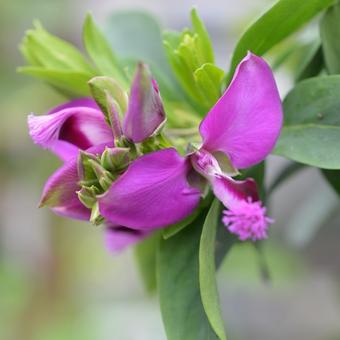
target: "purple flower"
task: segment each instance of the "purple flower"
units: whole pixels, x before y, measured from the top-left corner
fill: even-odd
[[[152,231],[178,222],[192,213],[198,206],[207,185],[211,185],[214,194],[227,208],[222,219],[229,231],[238,235],[241,240],[266,238],[268,225],[273,221],[265,216],[266,211],[259,199],[256,184],[251,178],[239,182],[231,177],[238,174],[238,168],[243,169],[261,162],[271,151],[279,135],[282,123],[282,113],[281,102],[271,70],[263,59],[249,53],[238,66],[231,84],[202,122],[199,129],[202,139],[202,145],[184,158],[173,148],[160,149],[137,157],[136,149],[134,153],[135,160],[127,164],[126,148],[117,149],[113,145],[114,136],[103,115],[93,101],[89,99],[74,101],[52,111],[46,116],[29,116],[30,135],[37,144],[52,151],[65,161],[64,165],[49,178],[43,192],[41,204],[50,206],[56,213],[74,218],[89,219],[92,211],[84,205],[92,205],[91,198],[81,203],[76,192],[82,188],[82,194],[95,194],[96,209],[91,209],[109,226],[106,230],[106,243],[109,249],[117,251],[149,235]],[[121,130],[130,144],[143,142],[155,133],[165,120],[165,116],[157,85],[144,65],[139,64],[131,89],[128,107]],[[78,161],[79,150],[84,150],[93,175],[99,177],[99,187],[80,187],[86,179],[87,165]],[[115,174],[102,167],[102,160],[111,167],[117,167],[110,157],[119,157],[123,158],[126,166]]]
[[[89,98],[81,98],[57,107],[46,114],[41,116],[29,115],[28,120],[29,132],[34,142],[43,148],[49,150],[58,156],[64,163],[47,181],[44,187],[41,199],[40,206],[49,206],[56,214],[76,219],[89,220],[91,216],[91,210],[80,201],[77,194],[82,188],[80,181],[83,179],[83,169],[79,168],[79,151],[83,150],[88,154],[92,154],[94,159],[96,155],[100,155],[107,149],[106,155],[111,156],[116,154],[119,160],[119,151],[117,147],[111,152],[107,147],[112,148],[114,143],[114,137],[113,133],[114,129],[110,127],[95,101]],[[123,123],[123,132],[128,140],[132,142],[140,142],[151,136],[165,120],[165,114],[156,82],[152,78],[148,69],[145,65],[139,64],[130,92],[129,105]],[[127,231],[127,228],[118,226],[114,228],[109,226],[107,234],[112,235],[114,230],[117,237],[117,249],[124,244],[129,244],[147,235],[143,232]],[[110,241],[111,249],[116,248]],[[123,237],[124,232],[129,236]],[[89,192],[93,188],[87,188]]]
[[[263,59],[249,53],[238,66],[231,84],[200,125],[200,132],[203,142],[199,150],[186,157],[181,157],[174,148],[165,149],[145,155],[133,162],[124,174],[112,184],[108,191],[98,198],[100,212],[105,219],[114,225],[124,225],[132,229],[148,231],[178,222],[193,212],[199,203],[201,191],[188,183],[188,174],[194,169],[211,184],[214,194],[228,209],[223,219],[230,232],[237,234],[242,239],[264,239],[267,235],[267,228],[271,220],[267,217],[259,199],[255,182],[251,179],[236,181],[230,177],[236,173],[238,168],[250,167],[262,161],[273,148],[279,135],[282,123],[282,109],[279,94],[271,70]]]

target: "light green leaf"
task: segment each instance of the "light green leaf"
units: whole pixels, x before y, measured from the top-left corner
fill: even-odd
[[[92,17],[88,14],[84,22],[83,31],[83,39],[85,47],[89,55],[98,69],[103,75],[112,77],[123,86],[127,88],[127,79],[122,70],[117,58],[114,54],[108,42],[103,34],[99,29],[95,23]]]
[[[202,301],[206,314],[212,327],[220,340],[225,340],[226,338],[223,320],[221,315],[221,311],[216,281],[215,252],[216,233],[219,225],[220,209],[220,203],[216,198],[211,206],[204,223],[201,236],[199,251],[199,275],[200,289]]]
[[[325,14],[320,23],[320,34],[322,42],[322,47],[324,55],[326,67],[331,74],[340,74],[340,47],[339,43],[340,39],[340,3],[337,3],[336,5],[328,9]]]
[[[285,120],[284,126],[274,152],[276,154],[298,162],[326,169],[340,169],[340,118],[339,114],[340,106],[340,76],[329,76],[308,79],[300,83],[289,93],[284,101]]]
[[[155,232],[154,234],[147,238],[143,241],[137,244],[135,248],[135,256],[138,267],[144,284],[145,290],[149,293],[155,292],[157,286],[156,277],[156,254],[158,249],[160,237],[160,232]]]
[[[203,22],[199,17],[196,9],[194,7],[191,12],[191,18],[193,30],[197,35],[199,38],[199,47],[203,54],[204,54],[204,58],[206,63],[214,63],[214,53],[211,41],[208,33]]]
[[[218,339],[209,322],[205,313],[200,295],[199,282],[199,260],[198,255],[200,238],[206,210],[193,222],[183,230],[167,240],[161,239],[157,263],[157,283],[159,294],[162,316],[168,340],[209,340]]]
[[[248,50],[259,56],[263,55],[274,46],[288,36],[300,28],[320,12],[325,9],[334,4],[335,0],[309,0],[305,1],[297,0],[280,0],[247,29],[240,39],[233,53],[228,81],[230,81],[235,70],[240,61],[246,56]]]
[[[91,74],[69,70],[55,70],[47,69],[40,67],[26,67],[18,68],[18,72],[24,74],[30,75],[41,79],[48,82],[50,85],[54,86],[71,97],[76,96],[89,96],[89,89],[87,83],[92,77]]]
[[[197,69],[194,73],[194,78],[199,89],[203,96],[205,96],[207,101],[211,108],[217,101],[221,95],[221,84],[224,77],[224,71],[218,67],[213,64],[207,63]]]
[[[71,44],[47,32],[39,22],[35,22],[35,28],[27,31],[20,48],[26,58],[28,63],[32,64],[32,66],[40,66],[48,69],[67,70],[73,70],[73,71],[90,73],[95,75],[95,71],[87,61],[78,49]]]

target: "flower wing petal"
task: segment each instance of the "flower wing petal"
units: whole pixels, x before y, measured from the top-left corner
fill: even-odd
[[[113,183],[108,191],[98,199],[100,212],[105,219],[115,225],[122,225],[130,228],[144,230],[150,230],[166,226],[170,224],[176,223],[190,214],[195,209],[199,202],[200,194],[199,190],[192,188],[188,185],[186,176],[190,168],[188,160],[180,156],[175,149],[171,148],[154,152],[143,156],[132,163],[124,174],[117,180]]]
[[[162,102],[156,82],[152,77],[146,65],[140,63],[138,65],[136,74],[131,87],[128,109],[125,116],[123,124],[123,134],[135,143],[141,142],[151,136],[164,121],[165,119],[165,114]]]
[[[149,232],[138,230],[128,228],[120,226],[115,226],[109,225],[105,230],[105,243],[106,247],[110,252],[114,253],[118,253],[123,250],[127,247],[136,243],[140,241],[149,235]]]
[[[95,107],[91,100],[87,99],[81,99],[67,103],[53,110],[47,115],[36,116],[32,114],[28,117],[29,132],[34,142],[44,148],[51,150],[63,160],[68,160],[76,155],[79,149],[86,149],[92,146],[108,142],[112,143],[113,139],[112,131],[106,122],[104,116],[99,109]],[[78,103],[86,106],[73,106]]]
[[[224,153],[230,158],[232,165],[238,168],[246,168],[254,165],[264,159],[270,152],[274,146],[279,135],[282,124],[282,108],[280,98],[271,69],[263,59],[248,52],[248,55],[242,60],[237,69],[230,85],[223,95],[207,115],[200,125],[200,133],[203,139],[203,148],[213,153],[219,151]]]

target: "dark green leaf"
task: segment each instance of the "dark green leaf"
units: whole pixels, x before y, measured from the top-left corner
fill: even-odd
[[[233,54],[229,76],[230,80],[238,64],[245,56],[248,50],[257,55],[263,55],[274,46],[288,36],[300,28],[320,12],[333,4],[336,0],[309,0],[305,1],[297,0],[280,0],[270,9],[265,13],[252,25],[247,30],[240,39]]]
[[[201,236],[199,251],[199,275],[200,289],[202,301],[206,314],[212,327],[220,340],[225,340],[226,338],[223,320],[222,317],[216,280],[215,253],[216,233],[219,225],[220,211],[221,204],[216,198],[211,206],[204,223]]]
[[[340,169],[340,117],[339,113],[340,107],[340,76],[329,76],[308,79],[300,83],[289,93],[284,101],[284,105],[285,119],[284,126],[274,152],[276,154],[298,162],[322,168],[331,169]]]
[[[163,238],[166,239],[170,238],[189,225],[196,219],[200,212],[199,208],[198,210],[197,208],[193,213],[181,221],[175,224],[171,225],[163,230]]]
[[[157,284],[156,281],[156,258],[158,246],[159,246],[160,234],[159,232],[155,232],[155,233],[143,241],[137,244],[135,248],[135,255],[137,264],[142,278],[144,283],[145,288],[148,293],[153,293],[156,289]]]
[[[320,42],[315,42],[311,47],[308,53],[303,55],[303,59],[301,64],[299,68],[296,73],[296,82],[299,82],[305,79],[313,77],[319,75],[322,70],[324,66],[324,59]]]
[[[326,67],[331,74],[340,74],[340,47],[339,43],[340,39],[340,3],[337,3],[336,5],[328,9],[320,23],[320,34],[322,42],[322,46],[325,60]]]
[[[338,195],[340,195],[340,171],[336,170],[322,170],[322,172],[324,176],[333,189],[337,192]]]
[[[168,340],[209,340],[218,339],[209,322],[205,313],[200,295],[199,282],[199,260],[198,255],[200,238],[206,212],[205,210],[196,220],[183,230],[167,240],[161,239],[159,252],[157,262],[157,282],[159,293],[162,316]]]

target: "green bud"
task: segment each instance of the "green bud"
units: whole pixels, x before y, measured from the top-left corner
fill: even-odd
[[[104,222],[104,218],[100,215],[98,202],[96,202],[93,206],[91,212],[90,221],[92,224],[97,226],[103,223]]]
[[[100,193],[99,189],[95,186],[94,185],[90,187],[83,186],[81,189],[82,190],[77,191],[78,198],[84,206],[91,209],[97,201],[96,196],[96,195]]]
[[[108,190],[115,178],[112,174],[103,167],[98,161],[99,160],[92,160],[92,158],[89,162],[98,180],[100,185],[103,189],[104,191]]]
[[[95,77],[91,79],[88,83],[93,97],[105,115],[109,117],[110,113],[110,109],[112,102],[108,102],[108,97],[112,98],[118,105],[117,109],[122,113],[126,112],[128,103],[128,97],[126,91],[125,92],[113,78],[107,77],[102,76],[100,77]]]
[[[106,147],[101,157],[101,165],[106,169],[114,173],[118,173],[125,169],[129,164],[131,160],[130,153],[130,149],[128,148],[120,148],[118,147],[114,148],[110,148]]]
[[[97,178],[96,173],[95,173],[91,162],[90,161],[96,162],[97,160],[96,156],[92,154],[88,153],[84,151],[80,151],[78,158],[78,165],[77,163],[78,171],[78,175],[80,179],[81,185],[90,186],[96,183],[97,182]]]

